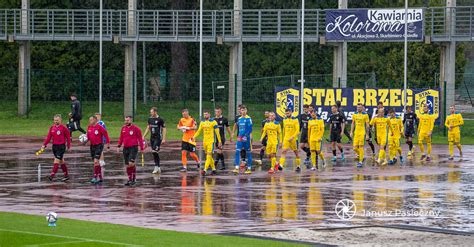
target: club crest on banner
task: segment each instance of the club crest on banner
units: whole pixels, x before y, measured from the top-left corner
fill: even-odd
[[[415,94],[415,113],[417,114],[421,114],[423,110],[424,105],[428,105],[429,111],[429,113],[434,115],[436,120],[439,116],[439,103],[440,105],[439,91],[431,89],[430,89]]]
[[[298,110],[300,107],[300,94],[299,90],[291,88],[287,88],[285,89],[280,91],[276,91],[275,93],[276,105],[276,113],[278,117],[283,118],[285,117],[285,110],[288,108],[293,110],[293,116],[297,117],[298,115]]]

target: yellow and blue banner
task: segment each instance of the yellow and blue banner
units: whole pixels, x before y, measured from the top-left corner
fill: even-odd
[[[348,120],[352,120],[352,116],[356,111],[357,105],[360,103],[366,107],[366,110],[371,117],[375,115],[378,102],[382,102],[385,108],[389,109],[392,108],[396,111],[397,115],[403,117],[403,107],[405,94],[403,89],[389,89],[367,88],[363,89],[349,88],[330,88],[326,89],[318,88],[304,88],[303,97],[300,97],[300,89],[295,87],[275,87],[275,113],[280,121],[284,116],[286,108],[290,108],[294,111],[293,116],[298,117],[301,104],[313,105],[320,116],[325,120],[331,115],[331,106],[337,103],[335,101],[341,101],[341,106]],[[418,114],[422,111],[424,105],[429,105],[430,113],[434,114],[437,124],[439,121],[440,93],[440,89],[407,89],[407,105],[412,107],[413,111]]]

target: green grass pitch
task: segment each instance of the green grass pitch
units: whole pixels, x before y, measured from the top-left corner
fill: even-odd
[[[228,236],[204,234],[190,233],[162,230],[150,229],[115,224],[101,223],[59,218],[56,227],[49,227],[44,216],[38,216],[14,213],[0,212],[0,246],[113,246],[241,246],[303,246],[297,244],[258,239]]]

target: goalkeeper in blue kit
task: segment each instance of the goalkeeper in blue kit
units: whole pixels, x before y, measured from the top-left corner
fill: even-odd
[[[253,126],[251,118],[247,114],[247,110],[246,106],[242,105],[240,109],[242,115],[239,117],[237,122],[238,128],[236,147],[235,162],[235,168],[232,173],[238,174],[239,170],[241,155],[241,151],[245,150],[247,157],[247,168],[244,174],[251,174],[251,166],[252,162],[251,145],[252,147],[251,140],[252,126]]]

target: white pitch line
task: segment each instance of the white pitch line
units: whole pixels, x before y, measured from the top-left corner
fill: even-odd
[[[118,242],[107,241],[101,240],[97,240],[85,238],[73,237],[61,235],[52,234],[42,233],[33,232],[25,231],[14,230],[6,229],[1,229],[0,227],[0,231],[10,232],[19,233],[29,234],[34,235],[46,236],[62,238],[68,239],[72,239],[90,242],[98,242],[102,243],[119,245],[128,246],[142,246],[140,245],[135,245]]]
[[[66,244],[79,243],[92,242],[90,241],[76,240],[78,241],[70,241],[54,243],[49,243],[34,245],[26,245],[26,247],[35,247],[44,246],[61,245]]]

